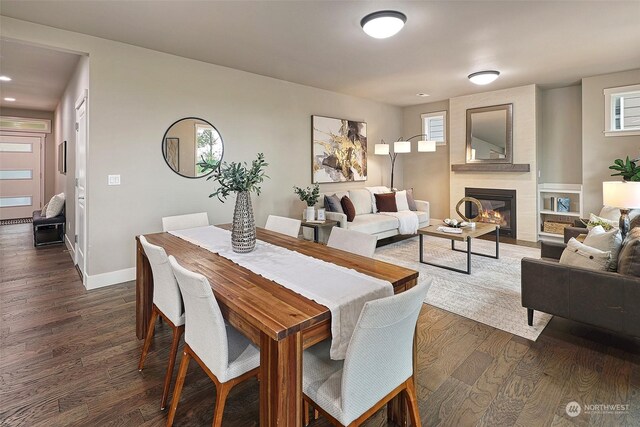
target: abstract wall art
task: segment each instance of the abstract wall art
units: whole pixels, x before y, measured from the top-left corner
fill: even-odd
[[[163,153],[167,163],[174,171],[179,172],[179,138],[170,137],[166,137],[164,141]]]
[[[365,181],[367,177],[367,123],[363,122],[319,116],[312,116],[312,178],[314,183],[327,183],[357,181]]]

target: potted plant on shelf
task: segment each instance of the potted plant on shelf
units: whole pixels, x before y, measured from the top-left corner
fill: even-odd
[[[206,180],[213,179],[220,185],[208,197],[216,197],[223,203],[232,191],[236,194],[236,201],[233,218],[231,242],[233,251],[239,253],[251,252],[255,247],[256,239],[255,223],[251,203],[250,193],[255,192],[260,196],[261,189],[260,184],[268,177],[263,170],[269,164],[265,161],[263,153],[259,153],[256,160],[253,160],[250,166],[245,162],[234,162],[230,163],[224,162],[220,165],[207,163],[206,161],[199,163],[205,173],[210,170],[214,171]]]
[[[315,212],[314,207],[318,200],[319,196],[319,184],[316,183],[313,188],[311,187],[307,187],[303,189],[294,185],[294,193],[299,197],[301,201],[305,202],[307,205],[305,219],[308,221],[313,221],[315,218]]]

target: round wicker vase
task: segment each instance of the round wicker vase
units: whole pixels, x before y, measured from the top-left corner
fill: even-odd
[[[256,231],[255,224],[251,202],[250,193],[245,191],[237,193],[233,219],[231,241],[233,251],[237,253],[247,253],[254,250],[256,243]]]

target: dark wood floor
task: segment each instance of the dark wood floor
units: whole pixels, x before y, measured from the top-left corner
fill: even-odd
[[[134,285],[129,283],[86,292],[63,246],[33,249],[29,225],[0,226],[0,426],[114,426],[163,425],[166,414],[159,410],[162,382],[170,341],[169,328],[160,326],[143,374],[136,370],[142,343],[135,338]],[[535,343],[425,304],[419,320],[419,357],[418,388],[421,415],[425,425],[461,426],[626,425],[640,425],[640,347],[636,341],[556,318]],[[177,415],[176,425],[211,425],[216,390],[206,375],[192,363]],[[258,385],[255,380],[239,386],[231,393],[225,413],[225,426],[256,426],[258,417]],[[622,414],[582,414],[575,418],[566,416],[565,407],[569,401],[592,404],[629,404],[629,410]],[[384,409],[368,422],[366,426],[387,426]],[[328,426],[323,419],[313,426]]]

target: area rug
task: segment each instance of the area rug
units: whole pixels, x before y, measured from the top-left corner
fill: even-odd
[[[0,226],[5,225],[23,224],[32,222],[32,218],[21,218],[17,219],[10,219],[0,220]]]
[[[419,280],[425,280],[432,276],[433,282],[425,300],[428,304],[519,336],[534,341],[538,338],[550,320],[552,316],[541,312],[535,312],[533,327],[528,326],[526,309],[521,306],[521,259],[525,257],[540,258],[540,249],[500,243],[500,259],[495,259],[472,255],[471,275],[455,272],[419,263],[419,237],[409,239],[377,248],[374,258],[416,270],[420,273]],[[461,268],[466,268],[466,254],[452,251],[449,240],[424,235],[424,251],[425,261]],[[478,239],[474,239],[472,251],[482,253],[495,254],[495,242]],[[456,241],[456,248],[463,249],[464,243]]]

